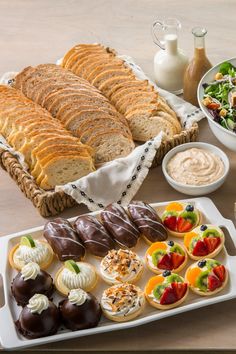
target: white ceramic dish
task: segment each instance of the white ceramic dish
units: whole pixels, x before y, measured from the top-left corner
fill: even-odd
[[[199,142],[194,142],[192,143],[188,143],[180,145],[174,148],[167,153],[164,158],[162,164],[162,170],[165,177],[167,181],[173,188],[182,193],[194,196],[205,195],[210,193],[218,189],[224,182],[229,172],[230,167],[229,160],[226,154],[222,150],[215,146],[210,144]],[[207,150],[219,156],[223,162],[225,166],[225,171],[223,176],[219,179],[211,184],[199,186],[189,185],[184,184],[177,182],[172,178],[170,176],[167,171],[167,165],[170,159],[179,152],[186,150],[190,148],[198,148]]]
[[[20,310],[11,295],[10,286],[12,278],[16,275],[16,271],[11,269],[8,263],[8,252],[19,240],[21,236],[29,233],[36,238],[41,238],[43,226],[24,231],[1,238],[0,259],[0,271],[3,281],[3,285],[5,304],[0,310],[0,339],[2,346],[6,349],[20,349],[37,345],[85,336],[129,328],[137,326],[199,308],[231,299],[236,297],[236,257],[230,256],[224,248],[216,258],[224,264],[229,270],[230,280],[225,289],[220,293],[214,296],[205,298],[190,292],[185,302],[179,307],[165,311],[158,310],[147,304],[143,313],[136,319],[129,322],[119,323],[115,323],[103,318],[99,326],[95,328],[72,332],[64,329],[61,330],[55,335],[37,339],[29,340],[19,335],[14,325],[14,321],[18,318]],[[203,222],[218,225],[227,229],[231,237],[231,242],[236,242],[235,238],[236,230],[231,221],[223,218],[223,217],[209,198],[197,198],[193,199],[183,200],[180,202],[191,202],[200,210],[203,215]],[[148,279],[154,275],[146,268],[142,277],[137,284],[143,289]],[[149,246],[141,240],[134,250],[143,258],[146,250]],[[99,298],[103,290],[108,286],[101,280],[93,293]],[[167,202],[151,204],[160,215],[162,213]],[[87,255],[86,260],[98,267],[100,261],[93,256]],[[60,267],[60,262],[56,262],[48,271],[54,276],[56,269]],[[62,298],[55,293],[54,298],[55,304]],[[180,274],[183,276],[188,265],[193,263],[189,260],[187,266]],[[91,214],[95,215],[99,215],[99,211]],[[184,241],[178,240],[181,244]]]
[[[218,140],[224,145],[231,150],[236,151],[236,133],[234,133],[226,129],[216,122],[214,121],[212,116],[209,112],[207,108],[202,104],[202,100],[204,95],[204,90],[202,84],[207,83],[214,81],[215,74],[219,71],[219,67],[223,62],[228,61],[228,62],[232,63],[232,65],[236,66],[236,59],[235,57],[230,59],[222,61],[221,63],[219,63],[209,70],[202,78],[199,84],[197,93],[199,105],[201,109],[207,118],[210,127],[213,133]]]

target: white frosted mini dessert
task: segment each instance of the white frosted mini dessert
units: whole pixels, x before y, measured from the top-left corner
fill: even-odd
[[[54,255],[53,251],[51,247],[46,241],[35,240],[29,235],[22,237],[20,242],[12,248],[9,254],[9,262],[12,267],[20,271],[26,264],[33,262],[39,264],[40,268],[44,270],[48,268],[52,262]]]
[[[139,280],[143,272],[143,263],[137,254],[130,250],[121,249],[117,250],[113,250],[109,251],[107,255],[102,259],[100,267],[101,276],[105,282],[111,285],[125,282],[134,283]]]
[[[54,281],[56,289],[63,295],[67,295],[72,289],[76,289],[80,288],[86,291],[91,291],[96,285],[98,279],[97,274],[94,267],[90,264],[85,262],[76,262],[72,260],[67,260],[64,264],[57,272]]]
[[[101,305],[103,312],[104,316],[113,321],[120,322],[128,321],[133,319],[137,317],[143,311],[145,304],[145,299],[143,291],[138,287],[132,284],[126,283],[121,283],[112,286],[104,291],[102,295],[101,301]]]

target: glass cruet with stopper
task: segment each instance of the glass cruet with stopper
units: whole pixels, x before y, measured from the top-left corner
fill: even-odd
[[[208,31],[204,28],[198,27],[192,28],[192,33],[194,37],[194,57],[190,62],[186,70],[184,77],[184,93],[183,95],[185,100],[191,103],[196,106],[199,106],[197,98],[197,91],[198,85],[200,81],[203,76],[212,66],[206,55],[205,46],[205,37]]]
[[[155,21],[152,26],[152,30],[153,40],[155,44],[161,48],[154,57],[154,70],[155,80],[158,86],[173,93],[178,94],[183,93],[183,81],[184,73],[186,69],[188,62],[188,58],[178,46],[178,34],[181,28],[181,23],[177,19],[173,18],[168,18],[162,22],[160,21]]]

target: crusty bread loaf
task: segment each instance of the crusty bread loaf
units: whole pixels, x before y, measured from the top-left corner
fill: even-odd
[[[147,80],[141,80],[137,79],[132,70],[126,65],[124,61],[117,57],[115,51],[109,49],[99,44],[84,48],[80,45],[73,47],[65,56],[62,63],[62,67],[66,67],[80,77],[86,79],[96,87],[113,103],[117,110],[127,118],[134,139],[143,142],[153,137],[156,132],[164,131],[170,138],[181,132],[182,128],[178,119],[175,113]],[[129,114],[135,111],[131,122],[129,118]],[[86,50],[90,55],[86,57]],[[141,110],[137,111],[140,107],[138,106],[142,106]]]
[[[91,148],[81,143],[78,138],[73,137],[63,126],[60,122],[52,117],[45,109],[28,99],[19,91],[13,88],[0,85],[0,132],[13,147],[24,155],[25,161],[29,164],[30,172],[35,178],[40,187],[46,189],[52,189],[59,184],[71,182],[93,171],[94,169]],[[20,75],[19,86],[26,87],[24,77],[29,77],[31,70],[27,69]],[[60,160],[61,171],[58,170],[58,160]],[[61,166],[62,160],[67,168]],[[34,168],[37,173],[32,173]],[[49,142],[50,138],[54,141]],[[54,142],[56,137],[57,143]],[[36,171],[35,165],[38,166]]]
[[[49,111],[52,116],[65,125],[66,129],[71,132],[74,136],[78,137],[83,134],[83,139],[87,141],[89,146],[90,137],[94,137],[96,124],[91,123],[91,127],[87,125],[85,130],[80,130],[81,125],[85,123],[98,118],[102,118],[106,119],[103,125],[99,127],[99,133],[102,137],[102,150],[97,142],[94,148],[94,155],[95,163],[99,163],[106,162],[130,152],[134,147],[131,133],[126,120],[100,91],[84,79],[79,77],[57,65],[49,64],[44,65],[39,65],[32,70],[27,69],[27,75],[23,70],[23,76],[20,72],[15,79],[15,87],[21,89],[23,93]],[[95,46],[86,48],[82,47],[80,52],[64,58],[65,67],[73,67],[80,60],[91,58],[104,52],[102,48]],[[114,145],[111,148],[111,143],[110,134],[112,134],[111,129],[116,129],[116,136],[120,136],[121,140],[125,145],[122,151]],[[119,65],[115,66],[120,73],[125,75],[130,72],[130,69],[120,69],[121,60],[117,60]],[[114,74],[112,70],[107,70],[107,78]],[[115,55],[109,52],[105,52],[105,57],[111,57]],[[109,151],[106,152],[106,143]],[[23,136],[22,138],[23,144],[25,144]],[[96,76],[98,82],[100,78]],[[35,175],[39,172],[36,170]],[[101,150],[104,155],[101,155]],[[115,123],[112,127],[113,122]]]

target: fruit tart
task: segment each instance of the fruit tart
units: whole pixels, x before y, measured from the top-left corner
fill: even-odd
[[[189,284],[190,287],[193,292],[203,296],[210,296],[215,294],[219,292],[226,286],[228,279],[228,272],[224,265],[223,265],[218,261],[211,259],[206,258],[199,261],[193,264],[188,268],[186,272],[185,279]]]
[[[121,249],[117,250],[114,249],[108,252],[107,256],[104,257],[101,262],[100,269],[101,276],[105,282],[111,285],[115,284],[128,282],[133,283],[137,282],[140,278],[143,272],[143,262],[137,254],[130,250]]]
[[[145,294],[146,298],[150,305],[154,307],[163,310],[167,310],[179,306],[186,298],[188,294],[188,285],[181,276],[177,275],[179,274],[171,273],[168,269],[160,275],[155,276],[149,279],[146,285],[145,290]]]
[[[96,286],[98,278],[95,268],[91,264],[84,262],[76,262],[73,260],[67,260],[61,268],[57,272],[55,276],[54,282],[55,286],[59,293],[65,296],[69,295],[70,290],[75,289],[81,288],[85,291],[90,291]]]
[[[34,240],[30,234],[25,236],[21,237],[20,243],[16,244],[11,250],[9,254],[9,262],[12,267],[20,271],[27,263],[34,262],[38,264],[42,270],[47,269],[51,264],[53,260],[54,255],[53,251],[51,247],[47,242],[39,240]]]
[[[171,240],[170,241],[160,242],[156,242],[151,245],[147,250],[145,256],[145,260],[148,268],[153,272],[157,274],[161,274],[165,270],[170,270],[178,273],[184,268],[187,262],[187,255],[185,249],[181,245]]]
[[[189,232],[197,226],[200,222],[200,212],[196,209],[194,205],[188,203],[170,202],[166,207],[162,216],[162,221],[164,225],[167,229],[168,233],[176,237],[184,237],[185,233]]]
[[[205,224],[207,225],[202,225],[197,227],[190,232],[186,233],[184,239],[184,244],[186,248],[188,254],[191,259],[195,260],[199,260],[206,257],[209,258],[214,258],[221,250],[223,248],[225,239],[223,231],[219,227],[209,224]]]

